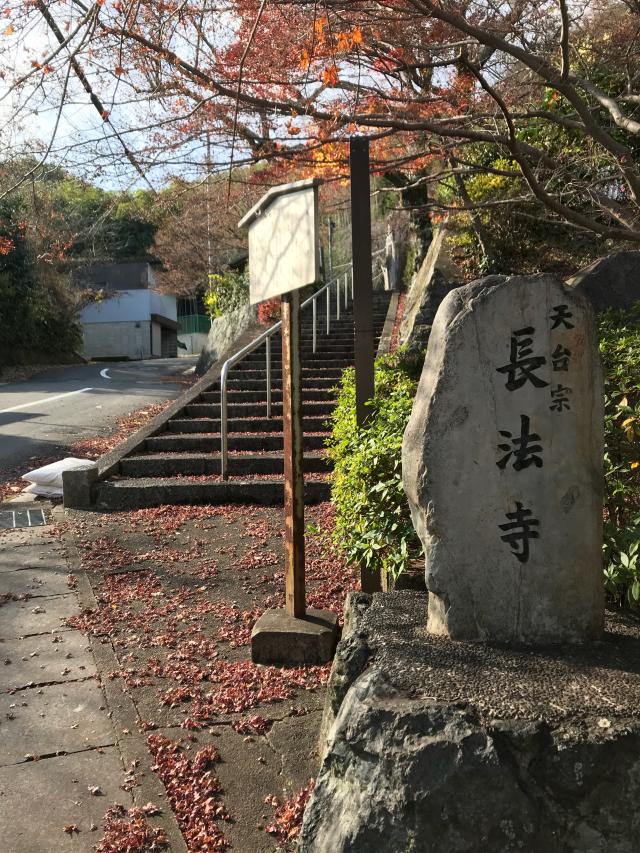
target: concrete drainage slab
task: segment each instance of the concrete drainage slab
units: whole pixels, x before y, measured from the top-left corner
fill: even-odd
[[[0,510],[0,529],[8,529],[23,528],[43,526],[49,523],[48,515],[41,507],[36,509],[32,509]]]

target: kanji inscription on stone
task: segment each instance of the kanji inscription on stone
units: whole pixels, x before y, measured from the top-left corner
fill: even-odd
[[[549,276],[513,277],[492,276],[453,291],[443,302],[434,322],[423,372],[403,444],[403,479],[415,526],[424,544],[429,602],[428,630],[460,639],[534,643],[583,641],[601,635],[604,609],[601,565],[602,525],[603,396],[601,372],[594,320],[588,301]]]

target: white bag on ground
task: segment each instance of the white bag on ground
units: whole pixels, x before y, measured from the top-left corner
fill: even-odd
[[[21,477],[31,484],[24,491],[45,496],[63,496],[62,471],[94,467],[97,463],[91,460],[68,457],[58,461],[28,472]]]

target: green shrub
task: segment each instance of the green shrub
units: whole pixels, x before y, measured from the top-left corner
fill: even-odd
[[[402,486],[401,452],[403,432],[410,414],[417,384],[404,367],[402,352],[377,359],[375,371],[375,396],[370,404],[370,418],[366,427],[359,429],[356,424],[355,407],[355,374],[352,367],[344,371],[336,410],[333,414],[333,429],[328,450],[334,464],[332,495],[337,510],[335,542],[345,554],[349,562],[364,565],[370,569],[386,571],[395,579],[411,559],[421,554],[421,545],[411,523],[409,510]]]
[[[637,607],[640,602],[640,303],[630,312],[610,311],[599,317],[600,346],[605,380],[605,521],[604,554],[605,585],[609,599],[618,604],[626,603]]]
[[[234,311],[248,303],[249,293],[249,282],[246,274],[230,270],[220,274],[209,274],[209,290],[205,295],[203,301],[207,312],[211,320]]]

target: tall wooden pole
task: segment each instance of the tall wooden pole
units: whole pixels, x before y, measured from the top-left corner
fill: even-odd
[[[370,180],[369,139],[364,137],[351,137],[350,143],[351,202],[353,277],[353,303],[355,338],[356,416],[359,427],[366,422],[368,412],[365,403],[374,396],[374,351],[372,266],[371,243]]]
[[[285,596],[287,613],[297,618],[303,618],[306,612],[305,603],[305,573],[303,447],[301,386],[301,349],[300,290],[295,290],[282,296],[282,367],[283,401],[285,538]]]

